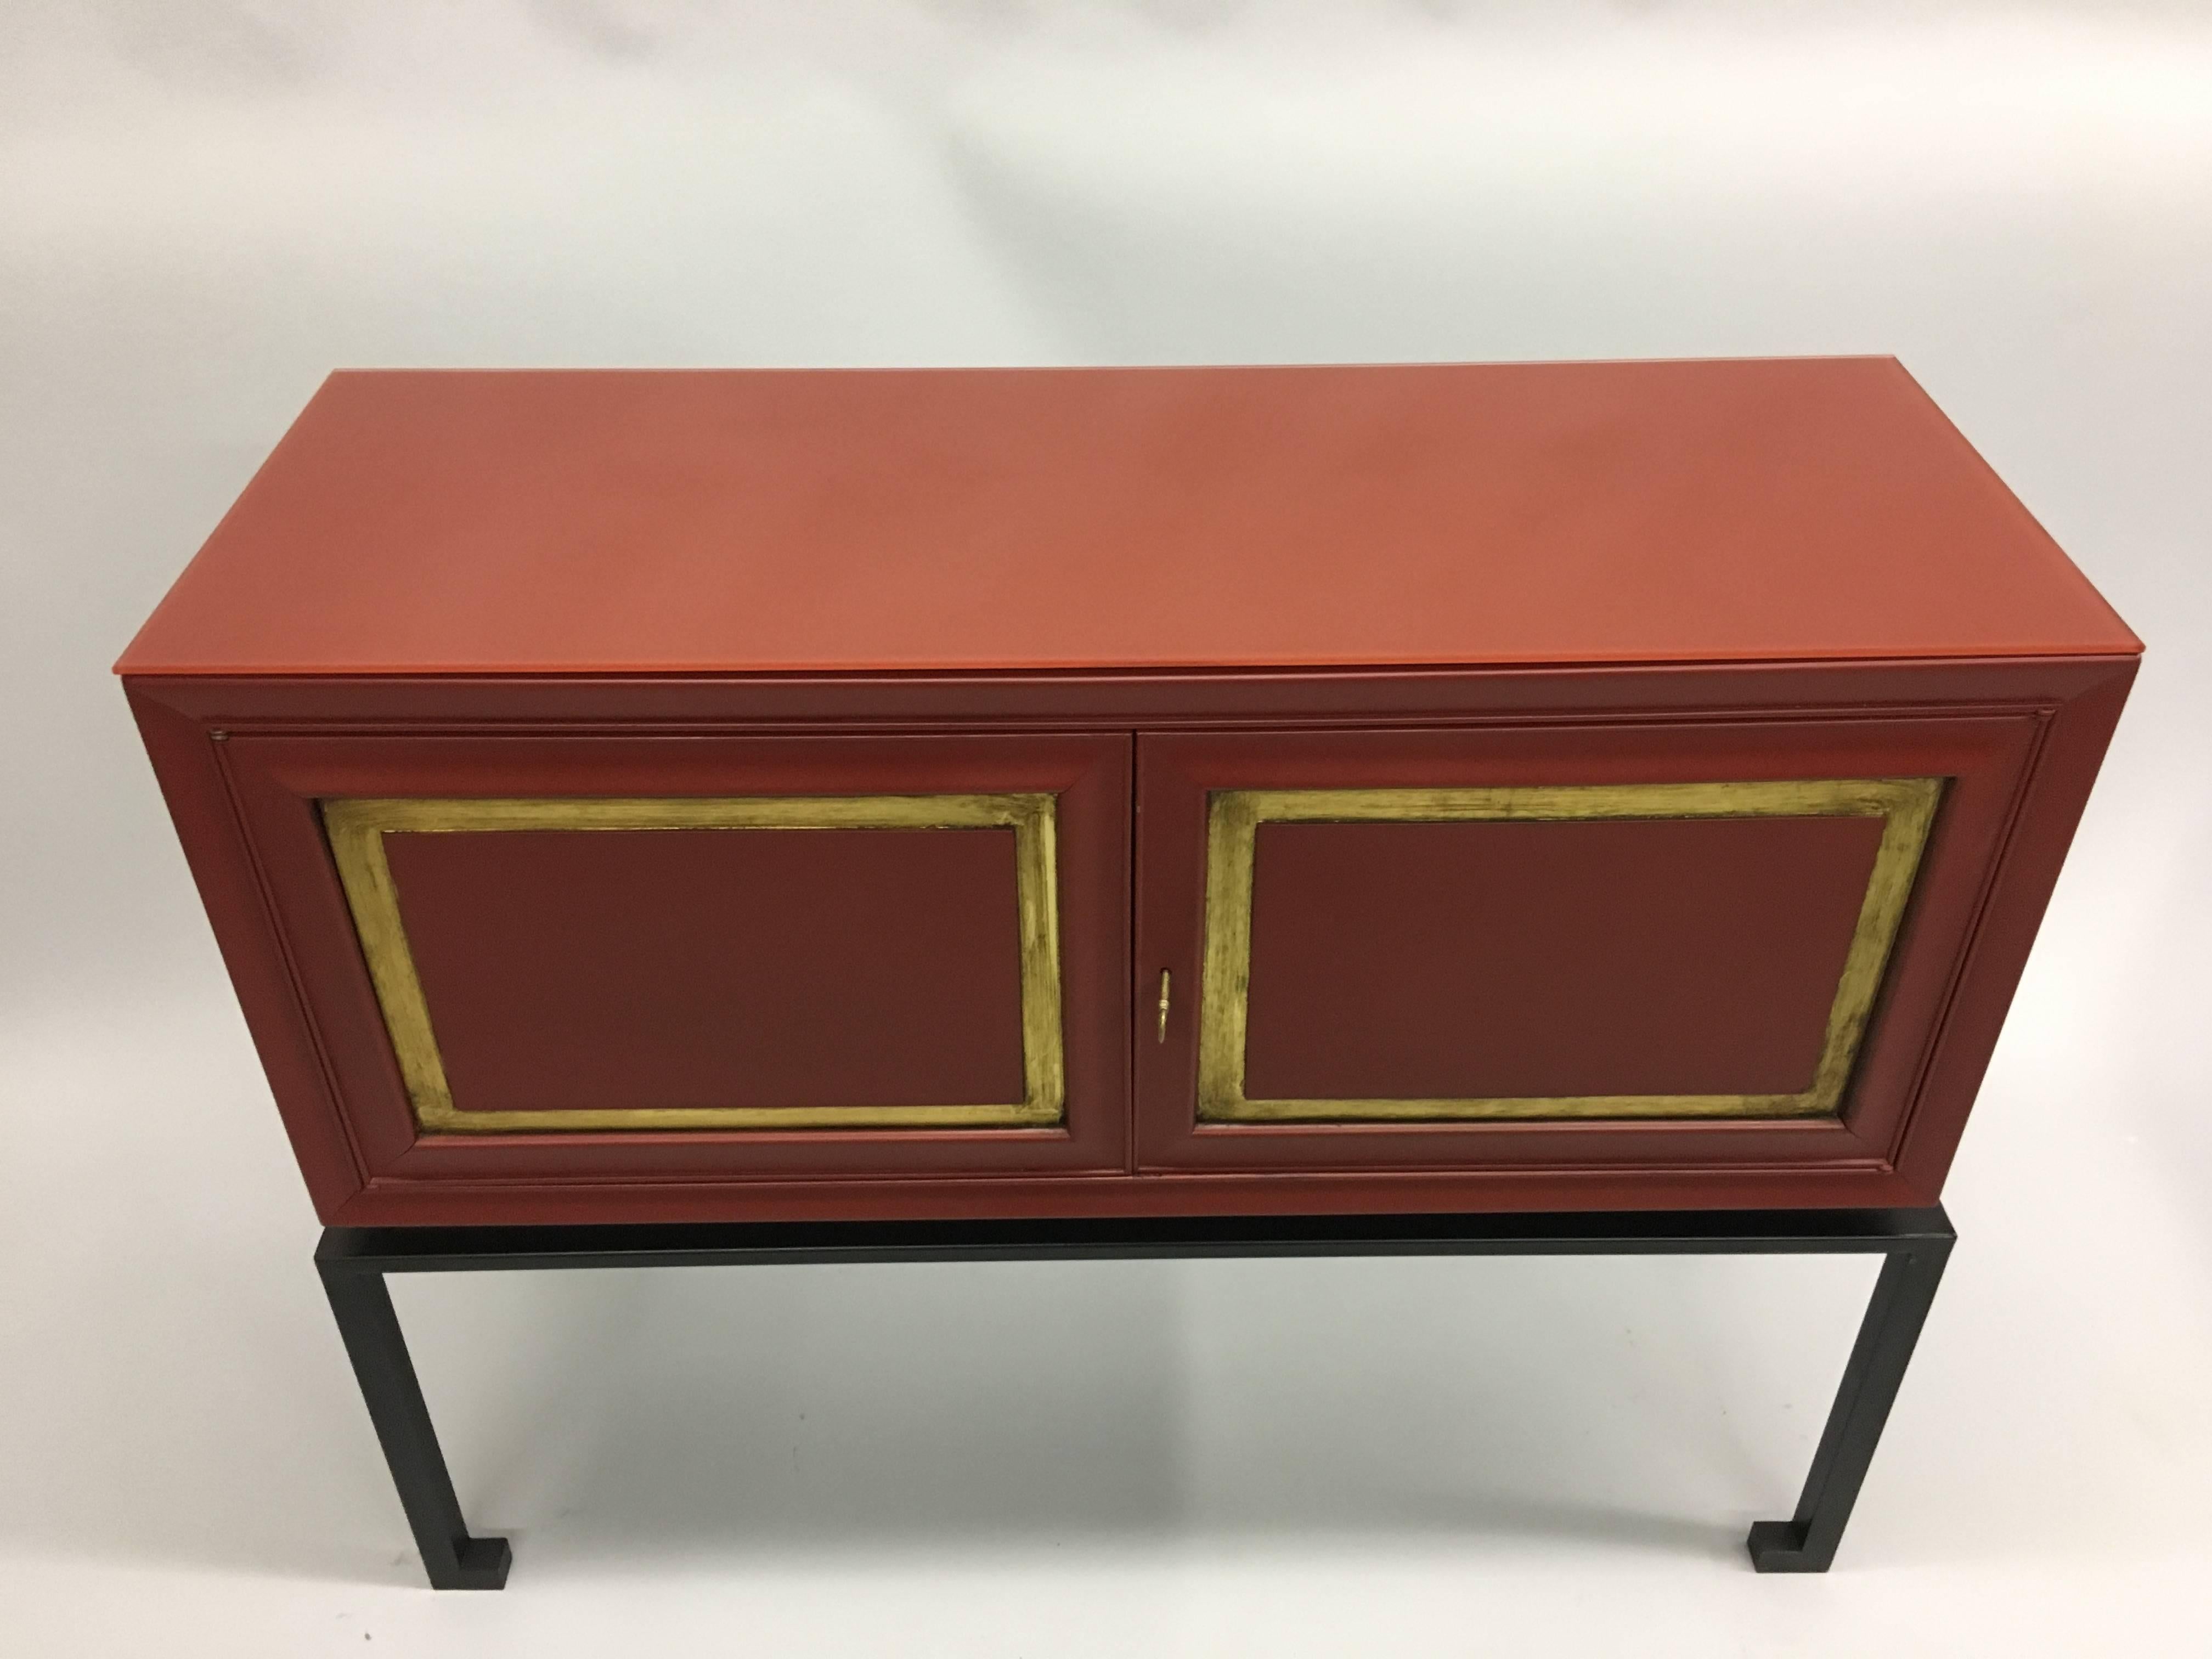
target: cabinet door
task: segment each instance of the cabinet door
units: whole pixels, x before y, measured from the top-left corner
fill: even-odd
[[[711,1177],[1122,1168],[1126,1163],[1128,739],[1119,736],[867,738],[288,737],[236,734],[225,747],[244,817],[350,1139],[372,1181],[502,1182],[580,1176]]]
[[[2033,719],[1998,716],[1913,720],[1758,720],[1140,737],[1138,990],[1152,1011],[1137,1046],[1140,1162],[1154,1169],[1579,1169],[1892,1164],[2035,734]]]

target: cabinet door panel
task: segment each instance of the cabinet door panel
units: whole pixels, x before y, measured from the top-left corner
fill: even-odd
[[[234,773],[313,1017],[347,1086],[343,1107],[373,1172],[394,1178],[1122,1167],[1126,1158],[1127,738],[301,738],[241,737],[231,743]]]
[[[1170,974],[1170,1016],[1139,1049],[1141,1159],[1153,1168],[1435,1164],[1888,1159],[2033,738],[2033,720],[1970,717],[1940,720],[1757,720],[1141,738],[1139,975]]]
[[[1370,792],[1354,802],[1334,792],[1224,792],[1214,799],[1218,836],[1249,848],[1249,899],[1218,902],[1209,921],[1206,986],[1217,988],[1247,960],[1247,996],[1207,998],[1206,1018],[1244,1024],[1243,1076],[1226,1062],[1201,1087],[1206,1117],[1802,1115],[1834,1110],[1833,1090],[1881,964],[1939,783],[1896,785],[1899,830],[1879,894],[1875,883],[1891,817],[1790,803],[1759,813],[1761,785],[1717,792],[1704,810],[1741,816],[1662,817],[1666,787],[1612,792],[1602,804],[1555,791],[1558,817],[1531,818],[1533,792]],[[1869,901],[1875,905],[1857,975],[1851,957]],[[1234,1060],[1234,1029],[1205,1055]],[[1227,859],[1209,865],[1209,893],[1218,896]],[[1590,817],[1602,805],[1653,817]],[[1517,815],[1417,818],[1414,811]],[[1374,816],[1349,820],[1313,816],[1356,811]]]

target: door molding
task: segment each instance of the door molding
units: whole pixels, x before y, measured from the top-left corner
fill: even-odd
[[[696,798],[343,798],[322,800],[319,811],[417,1126],[427,1132],[471,1133],[593,1130],[1051,1127],[1064,1120],[1066,1096],[1054,830],[1055,796],[1037,793]],[[1015,837],[1016,907],[1018,922],[1024,1097],[1018,1102],[848,1106],[727,1106],[471,1110],[455,1105],[383,845],[386,834],[704,830],[768,833],[838,830],[954,830],[1010,828]]]
[[[1209,792],[1197,1112],[1202,1122],[1589,1118],[1836,1117],[1900,925],[1947,780],[1925,777],[1446,788],[1228,789]],[[1249,1098],[1244,1089],[1254,869],[1258,827],[1264,823],[1384,823],[1552,822],[1836,816],[1880,817],[1885,826],[1826,1021],[1821,1053],[1809,1085],[1794,1093],[1627,1094],[1442,1098]]]

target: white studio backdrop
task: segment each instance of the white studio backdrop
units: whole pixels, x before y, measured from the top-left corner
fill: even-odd
[[[849,1654],[2204,1652],[2202,1586],[2212,1567],[2212,1101],[2204,941],[2212,922],[2212,16],[2203,4],[1145,3],[676,4],[13,0],[0,14],[0,665],[12,751],[0,828],[0,1652],[606,1652],[661,1645]],[[2148,641],[2149,654],[1946,1196],[1964,1239],[1834,1576],[1756,1580],[1737,1554],[1746,1522],[1790,1507],[1864,1297],[1867,1263],[1780,1261],[1171,1264],[514,1278],[404,1285],[400,1300],[471,1516],[518,1539],[513,1588],[473,1600],[428,1595],[307,1261],[315,1226],[107,664],[327,370],[337,365],[835,365],[1535,359],[1865,351],[1897,354]]]

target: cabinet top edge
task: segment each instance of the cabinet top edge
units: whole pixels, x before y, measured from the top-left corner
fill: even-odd
[[[339,372],[325,381],[115,666],[125,676],[537,676],[1314,672],[2132,654],[2141,643],[1894,359],[1829,358],[1615,362],[1083,369]]]
[[[127,687],[152,690],[163,685],[308,684],[323,686],[624,685],[827,686],[878,684],[924,687],[973,684],[1000,687],[1182,684],[1328,684],[1368,680],[1411,684],[1755,674],[1889,672],[1920,675],[2045,668],[2062,672],[2138,667],[2145,648],[2138,642],[2123,646],[1953,652],[1911,656],[1825,656],[1473,662],[1167,663],[841,668],[774,666],[735,670],[708,665],[580,669],[522,665],[487,672],[406,665],[365,669],[318,665],[252,667],[142,665],[118,660],[112,672]]]

